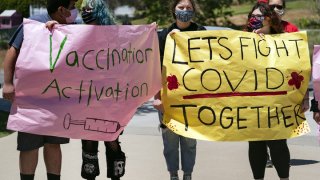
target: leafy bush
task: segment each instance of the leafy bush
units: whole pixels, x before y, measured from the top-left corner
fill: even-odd
[[[319,33],[320,35],[320,30],[308,30],[307,32],[308,38],[308,42],[309,46],[310,56],[311,60],[312,60],[314,45],[320,45],[320,38]]]
[[[0,39],[0,49],[7,49],[8,47],[8,43],[5,41],[1,41]]]
[[[6,131],[6,128],[8,116],[9,114],[2,111],[0,111],[0,133],[2,131]]]
[[[298,20],[297,25],[298,25],[300,29],[320,29],[320,18],[302,18]]]

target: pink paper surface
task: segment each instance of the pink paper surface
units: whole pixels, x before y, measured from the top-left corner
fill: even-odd
[[[314,94],[317,101],[319,102],[320,98],[320,45],[316,45],[314,46],[313,59],[312,72],[313,82]],[[320,108],[320,106],[318,106],[319,110]],[[318,104],[320,105],[320,103]]]
[[[43,23],[24,19],[24,41],[16,65],[15,78],[16,98],[11,109],[8,125],[8,129],[30,133],[73,138],[110,141],[116,139],[135,113],[137,108],[160,90],[161,86],[161,78],[158,41],[155,25],[129,26],[101,26],[79,25],[58,26],[52,33],[52,53],[50,53],[50,33]],[[58,58],[60,48],[62,50]],[[66,39],[64,44],[61,42]]]

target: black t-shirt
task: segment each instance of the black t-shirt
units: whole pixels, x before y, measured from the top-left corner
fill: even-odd
[[[193,31],[206,30],[205,27],[199,25],[195,23],[191,22],[191,25],[188,27],[184,29],[180,29],[177,25],[178,24],[174,23],[169,27],[165,29],[164,29],[158,34],[159,42],[160,55],[161,65],[162,67],[163,61],[165,47],[167,34],[168,35],[173,29],[179,29],[181,32],[186,31]]]

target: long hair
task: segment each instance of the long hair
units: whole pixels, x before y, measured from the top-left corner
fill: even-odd
[[[176,19],[175,10],[175,9],[177,5],[181,0],[173,0],[170,5],[170,10],[173,18]],[[193,7],[194,11],[195,14],[198,8],[198,6],[195,0],[189,0]]]
[[[83,0],[81,7],[81,9],[91,9],[93,18],[96,19],[98,25],[111,25],[115,24],[115,21],[113,15],[112,15],[108,6],[103,0]]]
[[[270,25],[270,33],[273,34],[281,33],[283,32],[283,28],[282,26],[280,17],[276,14],[276,12],[270,9],[268,5],[268,4],[260,2],[256,3],[254,7],[253,7],[251,11],[248,15],[248,21],[245,28],[245,31],[253,31],[250,29],[248,29],[249,20],[254,10],[258,9],[261,11],[262,15],[267,17],[266,20],[268,20]]]

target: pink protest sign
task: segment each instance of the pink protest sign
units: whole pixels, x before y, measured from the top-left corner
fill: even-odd
[[[320,45],[315,45],[314,48],[313,59],[312,72],[313,82],[314,94],[317,101],[319,101],[320,99]],[[319,106],[318,108],[320,108]],[[320,103],[319,104],[320,106]]]
[[[158,92],[161,87],[161,78],[158,40],[155,25],[131,26],[100,26],[78,25],[59,26],[51,33],[46,29],[44,23],[24,19],[24,41],[16,64],[15,79],[15,88],[16,98],[11,109],[8,125],[8,129],[37,134],[84,139],[109,141],[116,139],[132,117],[139,106]]]

